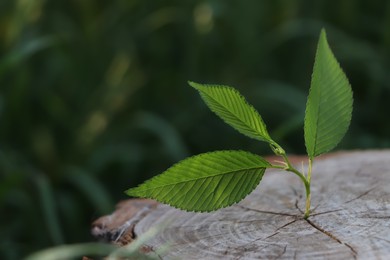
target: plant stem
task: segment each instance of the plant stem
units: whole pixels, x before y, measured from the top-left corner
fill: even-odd
[[[312,164],[312,158],[309,158],[308,172],[307,177],[302,173],[293,167],[290,162],[286,154],[283,153],[278,155],[282,156],[286,164],[286,166],[272,165],[273,168],[283,169],[287,171],[291,172],[297,175],[302,181],[305,187],[306,197],[306,202],[305,206],[304,219],[306,219],[310,216],[311,196],[310,184],[311,180]]]
[[[305,219],[309,218],[310,214],[311,197],[310,190],[310,184],[308,189],[306,189],[306,201],[305,208],[304,219]]]
[[[306,179],[308,184],[308,188],[306,188],[306,202],[304,218],[306,219],[309,217],[310,213],[311,196],[310,187],[311,180],[312,164],[312,158],[309,158],[308,171],[307,177]]]

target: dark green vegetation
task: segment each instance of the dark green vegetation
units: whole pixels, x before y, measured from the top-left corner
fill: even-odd
[[[117,200],[125,198],[123,190],[153,176],[173,163],[190,155],[220,149],[242,149],[261,154],[267,153],[269,148],[258,144],[228,128],[212,114],[186,84],[186,79],[236,86],[260,112],[267,124],[269,134],[290,152],[305,153],[302,128],[306,97],[312,69],[313,57],[320,28],[325,27],[333,50],[354,88],[354,119],[348,134],[338,149],[390,147],[390,123],[387,119],[390,105],[390,3],[383,1],[348,0],[344,1],[203,1],[47,1],[5,0],[0,3],[0,259],[19,259],[27,253],[46,247],[89,240],[89,225],[94,218],[110,211]]]

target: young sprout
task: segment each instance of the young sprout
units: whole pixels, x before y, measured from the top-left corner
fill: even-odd
[[[307,173],[297,170],[290,162],[284,149],[270,137],[263,119],[254,107],[248,103],[242,95],[235,89],[231,87],[218,85],[207,85],[189,82],[189,85],[198,91],[208,107],[224,121],[241,133],[256,140],[268,143],[272,151],[282,159],[274,164],[257,155],[243,151],[219,151],[201,154],[186,159],[176,164],[161,174],[152,178],[139,186],[125,191],[129,196],[150,198],[183,210],[205,212],[213,211],[237,203],[253,191],[260,182],[267,168],[277,168],[296,174],[304,184],[306,196],[306,203],[304,215],[306,219],[310,216],[311,192],[310,188],[311,184],[312,167],[314,158],[333,149],[341,140],[347,131],[351,120],[353,99],[351,87],[347,78],[333,54],[328,44],[324,28],[320,34],[317,48],[309,93],[306,106],[304,125],[304,137],[308,158],[308,166]]]

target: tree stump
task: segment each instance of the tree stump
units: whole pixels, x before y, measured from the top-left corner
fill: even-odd
[[[129,243],[134,239],[141,236],[151,228],[158,228],[159,232],[147,241],[142,250],[147,255],[157,255],[161,259],[390,259],[390,150],[382,151],[363,151],[336,153],[320,158],[314,162],[312,180],[312,212],[307,220],[303,219],[303,211],[305,202],[304,187],[298,177],[290,173],[276,170],[268,170],[257,189],[238,204],[210,213],[202,213],[184,212],[151,200],[132,199],[119,203],[116,211],[110,215],[99,218],[92,224],[92,233],[97,238],[121,245]],[[155,253],[162,247],[166,249],[161,253]],[[303,156],[293,161],[306,160]]]

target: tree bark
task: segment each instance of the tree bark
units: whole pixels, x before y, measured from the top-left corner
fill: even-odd
[[[335,153],[314,161],[312,180],[312,211],[308,219],[302,219],[305,202],[304,187],[298,177],[290,173],[276,170],[268,170],[256,190],[239,203],[227,208],[209,213],[184,212],[151,200],[133,199],[121,202],[116,211],[95,221],[92,226],[92,232],[95,237],[121,245],[129,243],[149,230],[157,228],[158,232],[145,243],[141,250],[148,255],[154,255],[162,259],[390,259],[390,151],[363,151]],[[302,156],[293,160],[297,162],[307,159]]]

